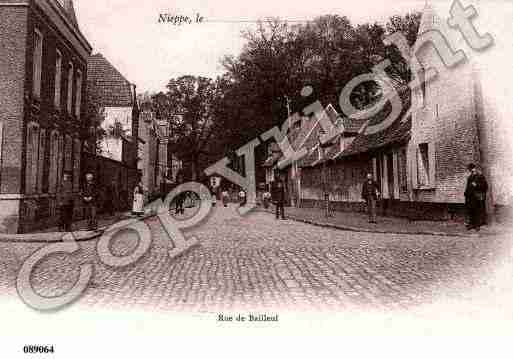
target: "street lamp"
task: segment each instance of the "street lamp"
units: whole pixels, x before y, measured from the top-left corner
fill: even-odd
[[[328,142],[324,143],[323,144],[322,139],[326,132],[321,128],[318,134],[318,145],[320,150],[322,163],[322,188],[324,196],[325,208],[325,217],[331,217],[330,211],[329,204],[329,195],[327,181],[326,165],[325,154],[326,149],[332,145]]]

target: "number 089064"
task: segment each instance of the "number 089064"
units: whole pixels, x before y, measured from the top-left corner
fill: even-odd
[[[54,346],[52,345],[43,346],[39,345],[27,345],[23,347],[23,352],[26,354],[53,354],[54,352]]]

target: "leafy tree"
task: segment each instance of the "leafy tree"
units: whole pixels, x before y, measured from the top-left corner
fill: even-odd
[[[161,92],[153,96],[153,104],[156,110],[157,118],[169,120],[170,138],[170,150],[186,163],[190,164],[192,180],[198,179],[205,156],[209,154],[209,146],[215,131],[220,127],[216,124],[214,116],[216,101],[221,94],[215,81],[209,78],[190,76],[183,76],[175,79],[171,79],[168,83],[166,92]]]

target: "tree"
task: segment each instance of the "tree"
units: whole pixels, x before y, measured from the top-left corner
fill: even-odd
[[[83,136],[85,141],[85,147],[88,152],[96,154],[101,151],[101,143],[107,134],[102,125],[105,119],[105,114],[103,108],[99,106],[99,102],[92,93],[92,91],[88,91],[88,100],[86,106],[86,116],[85,120],[86,125],[83,127],[84,132]]]
[[[390,18],[386,25],[386,34],[389,35],[398,32],[402,33],[408,41],[408,44],[411,48],[416,42],[420,25],[421,13],[415,12],[401,16],[397,15]],[[386,48],[386,56],[392,63],[390,74],[402,84],[408,83],[412,80],[411,70],[407,60],[403,58],[399,50],[394,44]]]
[[[199,179],[203,161],[209,153],[209,146],[215,131],[219,128],[214,117],[216,101],[221,94],[215,81],[209,78],[190,76],[183,76],[175,79],[171,79],[168,83],[166,92],[161,92],[153,96],[153,104],[156,110],[157,118],[169,121],[169,145],[172,152],[185,162],[190,164],[193,181]]]

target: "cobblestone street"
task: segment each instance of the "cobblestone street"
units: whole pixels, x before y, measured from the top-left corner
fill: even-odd
[[[239,218],[233,205],[228,208],[217,207],[208,222],[186,234],[195,235],[201,243],[173,261],[166,256],[169,245],[157,219],[146,220],[154,235],[151,249],[141,260],[127,268],[116,269],[104,266],[95,254],[97,241],[80,242],[81,250],[74,255],[54,255],[39,264],[34,273],[34,288],[43,295],[53,296],[68,290],[78,276],[77,264],[95,263],[95,274],[88,289],[78,305],[100,308],[138,308],[143,307],[168,311],[205,311],[275,309],[347,310],[352,309],[407,309],[436,300],[441,295],[458,298],[467,290],[486,285],[489,276],[508,251],[508,243],[500,237],[471,237],[465,238],[364,233],[327,229],[293,221],[277,221],[271,214],[259,212]],[[15,280],[22,261],[43,244],[1,243],[0,284],[4,295],[16,296]],[[137,245],[136,235],[124,235],[114,239],[112,251],[117,255],[128,255]]]

